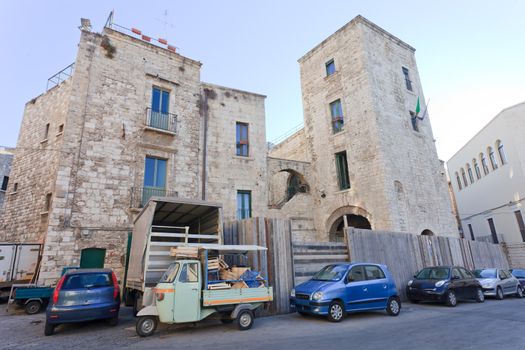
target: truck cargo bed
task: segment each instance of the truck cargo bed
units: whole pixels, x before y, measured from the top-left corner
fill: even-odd
[[[232,304],[250,303],[267,302],[273,300],[273,292],[272,287],[261,287],[257,288],[224,289],[220,290],[203,290],[203,306],[212,306]]]

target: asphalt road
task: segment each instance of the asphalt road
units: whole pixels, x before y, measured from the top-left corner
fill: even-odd
[[[301,316],[297,314],[258,318],[251,330],[242,332],[237,330],[234,325],[223,325],[217,320],[209,320],[193,325],[161,326],[154,335],[148,338],[141,338],[136,335],[130,308],[122,308],[119,326],[111,327],[103,321],[84,324],[64,325],[57,328],[55,335],[48,337],[43,336],[44,314],[29,316],[20,311],[5,314],[5,304],[0,305],[0,349],[24,349],[38,347],[44,349],[125,348],[138,349],[154,348],[189,349],[272,349],[400,349],[522,349],[525,345],[525,299],[508,298],[502,301],[488,300],[482,304],[471,302],[460,303],[455,309],[436,304],[404,304],[399,317],[391,317],[382,312],[370,312],[351,315],[339,324],[331,323],[322,318]]]

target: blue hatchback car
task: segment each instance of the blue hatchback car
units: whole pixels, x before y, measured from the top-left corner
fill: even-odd
[[[108,319],[111,325],[117,325],[120,305],[120,291],[117,279],[111,269],[75,269],[73,270],[68,270],[61,278],[54,290],[46,312],[45,335],[52,335],[56,326],[65,323],[72,323],[88,321],[99,319]]]
[[[401,305],[396,286],[391,274],[385,265],[369,263],[340,263],[326,266],[314,275],[313,278],[297,286],[291,292],[290,301],[292,306],[302,315],[323,315],[333,322],[339,322],[345,317],[347,313],[372,310],[386,310],[389,315],[397,316],[401,310]]]

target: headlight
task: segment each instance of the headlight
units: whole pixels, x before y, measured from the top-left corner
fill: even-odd
[[[435,283],[435,287],[441,287],[448,281],[446,280],[441,280]]]
[[[315,300],[321,300],[323,296],[323,292],[317,292],[313,294],[312,299]]]
[[[492,288],[494,287],[494,283],[492,282],[486,282],[482,284],[482,287],[491,289]]]
[[[410,280],[408,283],[409,288],[412,284],[414,282],[412,281],[414,280]]]
[[[296,296],[295,291],[295,289],[292,289],[290,293],[291,298],[292,297],[295,297]]]

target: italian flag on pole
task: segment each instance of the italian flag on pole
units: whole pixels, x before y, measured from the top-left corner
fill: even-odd
[[[418,97],[415,111],[416,118],[419,114],[420,110],[420,100],[418,95]]]

